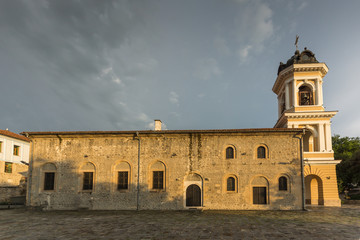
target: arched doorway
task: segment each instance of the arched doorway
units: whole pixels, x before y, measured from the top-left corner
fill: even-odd
[[[203,180],[201,176],[199,174],[195,173],[191,173],[185,177],[184,182],[184,207],[199,207],[203,206]]]
[[[193,185],[188,186],[186,190],[186,206],[189,207],[197,207],[201,206],[201,190],[199,186],[195,184],[191,184]]]
[[[316,175],[309,175],[305,177],[305,194],[306,204],[317,205],[322,205],[324,204],[323,191],[323,186],[322,181],[320,177]]]
[[[251,183],[252,189],[252,204],[265,204],[263,205],[269,204],[269,199],[268,195],[269,187],[269,183],[267,179],[265,177],[261,176],[258,176],[254,178]]]

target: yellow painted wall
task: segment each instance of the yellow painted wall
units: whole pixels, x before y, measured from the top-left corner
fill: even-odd
[[[336,168],[336,164],[325,164],[323,165],[306,165],[304,169],[305,184],[307,188],[305,193],[309,193],[309,180],[308,182],[310,176],[317,176],[321,180],[320,183],[323,186],[318,188],[319,191],[323,191],[322,196],[323,194],[323,204],[326,206],[341,206],[341,202],[339,198],[337,183]],[[311,193],[315,195],[316,189],[316,182],[311,181],[310,188]],[[312,195],[311,202],[316,201],[316,196]],[[318,202],[321,204],[321,201]]]
[[[318,72],[314,72],[313,71],[309,72],[294,72],[294,77],[302,77],[304,78],[308,77],[315,78],[313,77],[318,77],[322,78],[321,74],[318,70]],[[311,81],[315,81],[313,80],[308,80]]]

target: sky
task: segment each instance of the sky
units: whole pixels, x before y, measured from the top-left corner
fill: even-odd
[[[299,49],[306,47],[315,53],[317,60],[327,64],[329,71],[323,80],[324,104],[327,111],[340,110],[332,120],[332,133],[350,137],[360,136],[360,81],[357,71],[359,62],[360,44],[360,1],[310,0],[276,0],[272,1],[254,0],[152,0],[107,1],[89,0],[84,1],[36,0],[3,0],[0,4],[0,129],[8,129],[13,132],[32,131],[76,131],[139,130],[154,129],[153,119],[161,119],[166,129],[221,129],[272,128],[277,120],[277,97],[272,91],[280,62],[286,62],[295,52],[295,36],[299,35]]]

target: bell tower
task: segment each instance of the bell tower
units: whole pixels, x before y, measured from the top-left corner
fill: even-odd
[[[325,63],[318,62],[313,52],[306,48],[301,53],[297,49],[293,56],[285,63],[281,62],[278,71],[278,75],[272,90],[277,95],[278,103],[278,120],[274,127],[277,128],[305,128],[306,132],[303,138],[303,154],[305,166],[304,170],[306,195],[306,203],[314,205],[339,206],[340,200],[338,195],[336,171],[335,167],[340,161],[334,159],[334,153],[332,149],[331,122],[331,118],[337,114],[337,111],[325,111],[323,104],[323,90],[322,92],[323,79],[329,70]]]

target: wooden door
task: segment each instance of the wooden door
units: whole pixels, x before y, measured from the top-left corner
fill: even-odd
[[[196,206],[201,206],[201,190],[199,186],[194,184],[193,184],[189,186],[188,187],[186,191],[186,205],[187,207]]]
[[[253,204],[267,204],[267,200],[266,187],[253,187]]]

